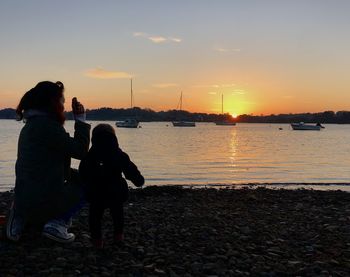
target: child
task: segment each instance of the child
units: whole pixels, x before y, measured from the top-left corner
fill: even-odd
[[[123,227],[124,223],[123,208],[123,203],[128,199],[128,188],[126,180],[122,176],[122,174],[136,186],[141,187],[144,183],[144,177],[142,176],[134,163],[130,161],[129,156],[120,149],[116,135],[113,127],[107,124],[99,124],[92,130],[92,145],[86,158],[81,161],[79,168],[80,173],[86,189],[86,196],[87,200],[90,204],[89,215],[89,226],[93,245],[98,248],[103,248],[103,242],[101,228],[101,222],[103,215],[105,209],[109,208],[113,219],[114,229],[114,239],[116,243],[121,243],[123,239]]]

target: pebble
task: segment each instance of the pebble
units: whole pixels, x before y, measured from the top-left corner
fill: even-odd
[[[42,238],[40,232],[26,233],[18,244],[0,240],[0,276],[30,276],[34,275],[49,276],[172,276],[277,276],[283,275],[294,276],[329,276],[350,276],[350,229],[347,225],[350,219],[350,194],[341,191],[281,190],[257,189],[253,190],[207,189],[186,189],[170,187],[150,187],[140,190],[130,190],[131,204],[125,212],[125,246],[114,246],[112,241],[113,229],[110,216],[107,212],[104,219],[105,249],[100,252],[91,247],[89,240],[87,209],[83,209],[74,221],[72,232],[76,234],[76,241],[71,244],[59,244]],[[13,194],[9,193],[0,193],[0,214],[5,213]]]

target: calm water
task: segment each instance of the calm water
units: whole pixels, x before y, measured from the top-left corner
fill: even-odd
[[[160,123],[141,123],[142,128],[136,129],[116,129],[120,144],[123,150],[127,152],[145,176],[147,185],[191,184],[196,185],[207,185],[257,183],[350,183],[350,125],[326,125],[326,129],[319,132],[315,131],[294,131],[286,124],[239,124],[235,126],[219,126],[209,123],[200,123],[194,128],[175,128],[169,123]],[[16,157],[17,141],[20,130],[23,124],[12,120],[0,120],[0,190],[4,190],[14,187],[14,166]],[[67,122],[65,127],[72,135],[73,131],[73,122]],[[73,166],[78,167],[78,161],[73,161]],[[91,124],[95,126],[97,122]]]

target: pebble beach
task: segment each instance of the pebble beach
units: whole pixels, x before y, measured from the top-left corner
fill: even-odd
[[[342,191],[293,190],[260,188],[254,189],[223,189],[204,188],[198,189],[171,186],[167,187],[151,187],[130,190],[130,197],[125,206],[125,240],[123,245],[113,245],[111,217],[106,213],[104,221],[105,246],[104,250],[95,250],[90,244],[87,220],[88,211],[86,207],[74,218],[71,232],[76,233],[76,240],[70,244],[59,244],[42,237],[39,230],[28,230],[18,243],[7,241],[3,235],[0,241],[0,276],[242,276],[350,276],[350,194]],[[0,214],[5,214],[13,195],[11,192],[2,192],[0,196]]]

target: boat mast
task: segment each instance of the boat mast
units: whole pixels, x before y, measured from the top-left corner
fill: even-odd
[[[223,113],[223,92],[222,94],[222,115]]]
[[[132,78],[130,79],[131,81],[131,102],[130,100],[131,104],[131,110],[133,107],[133,96],[132,83]]]
[[[180,110],[182,110],[182,99],[183,95],[182,97],[182,92],[181,90],[180,103]]]

